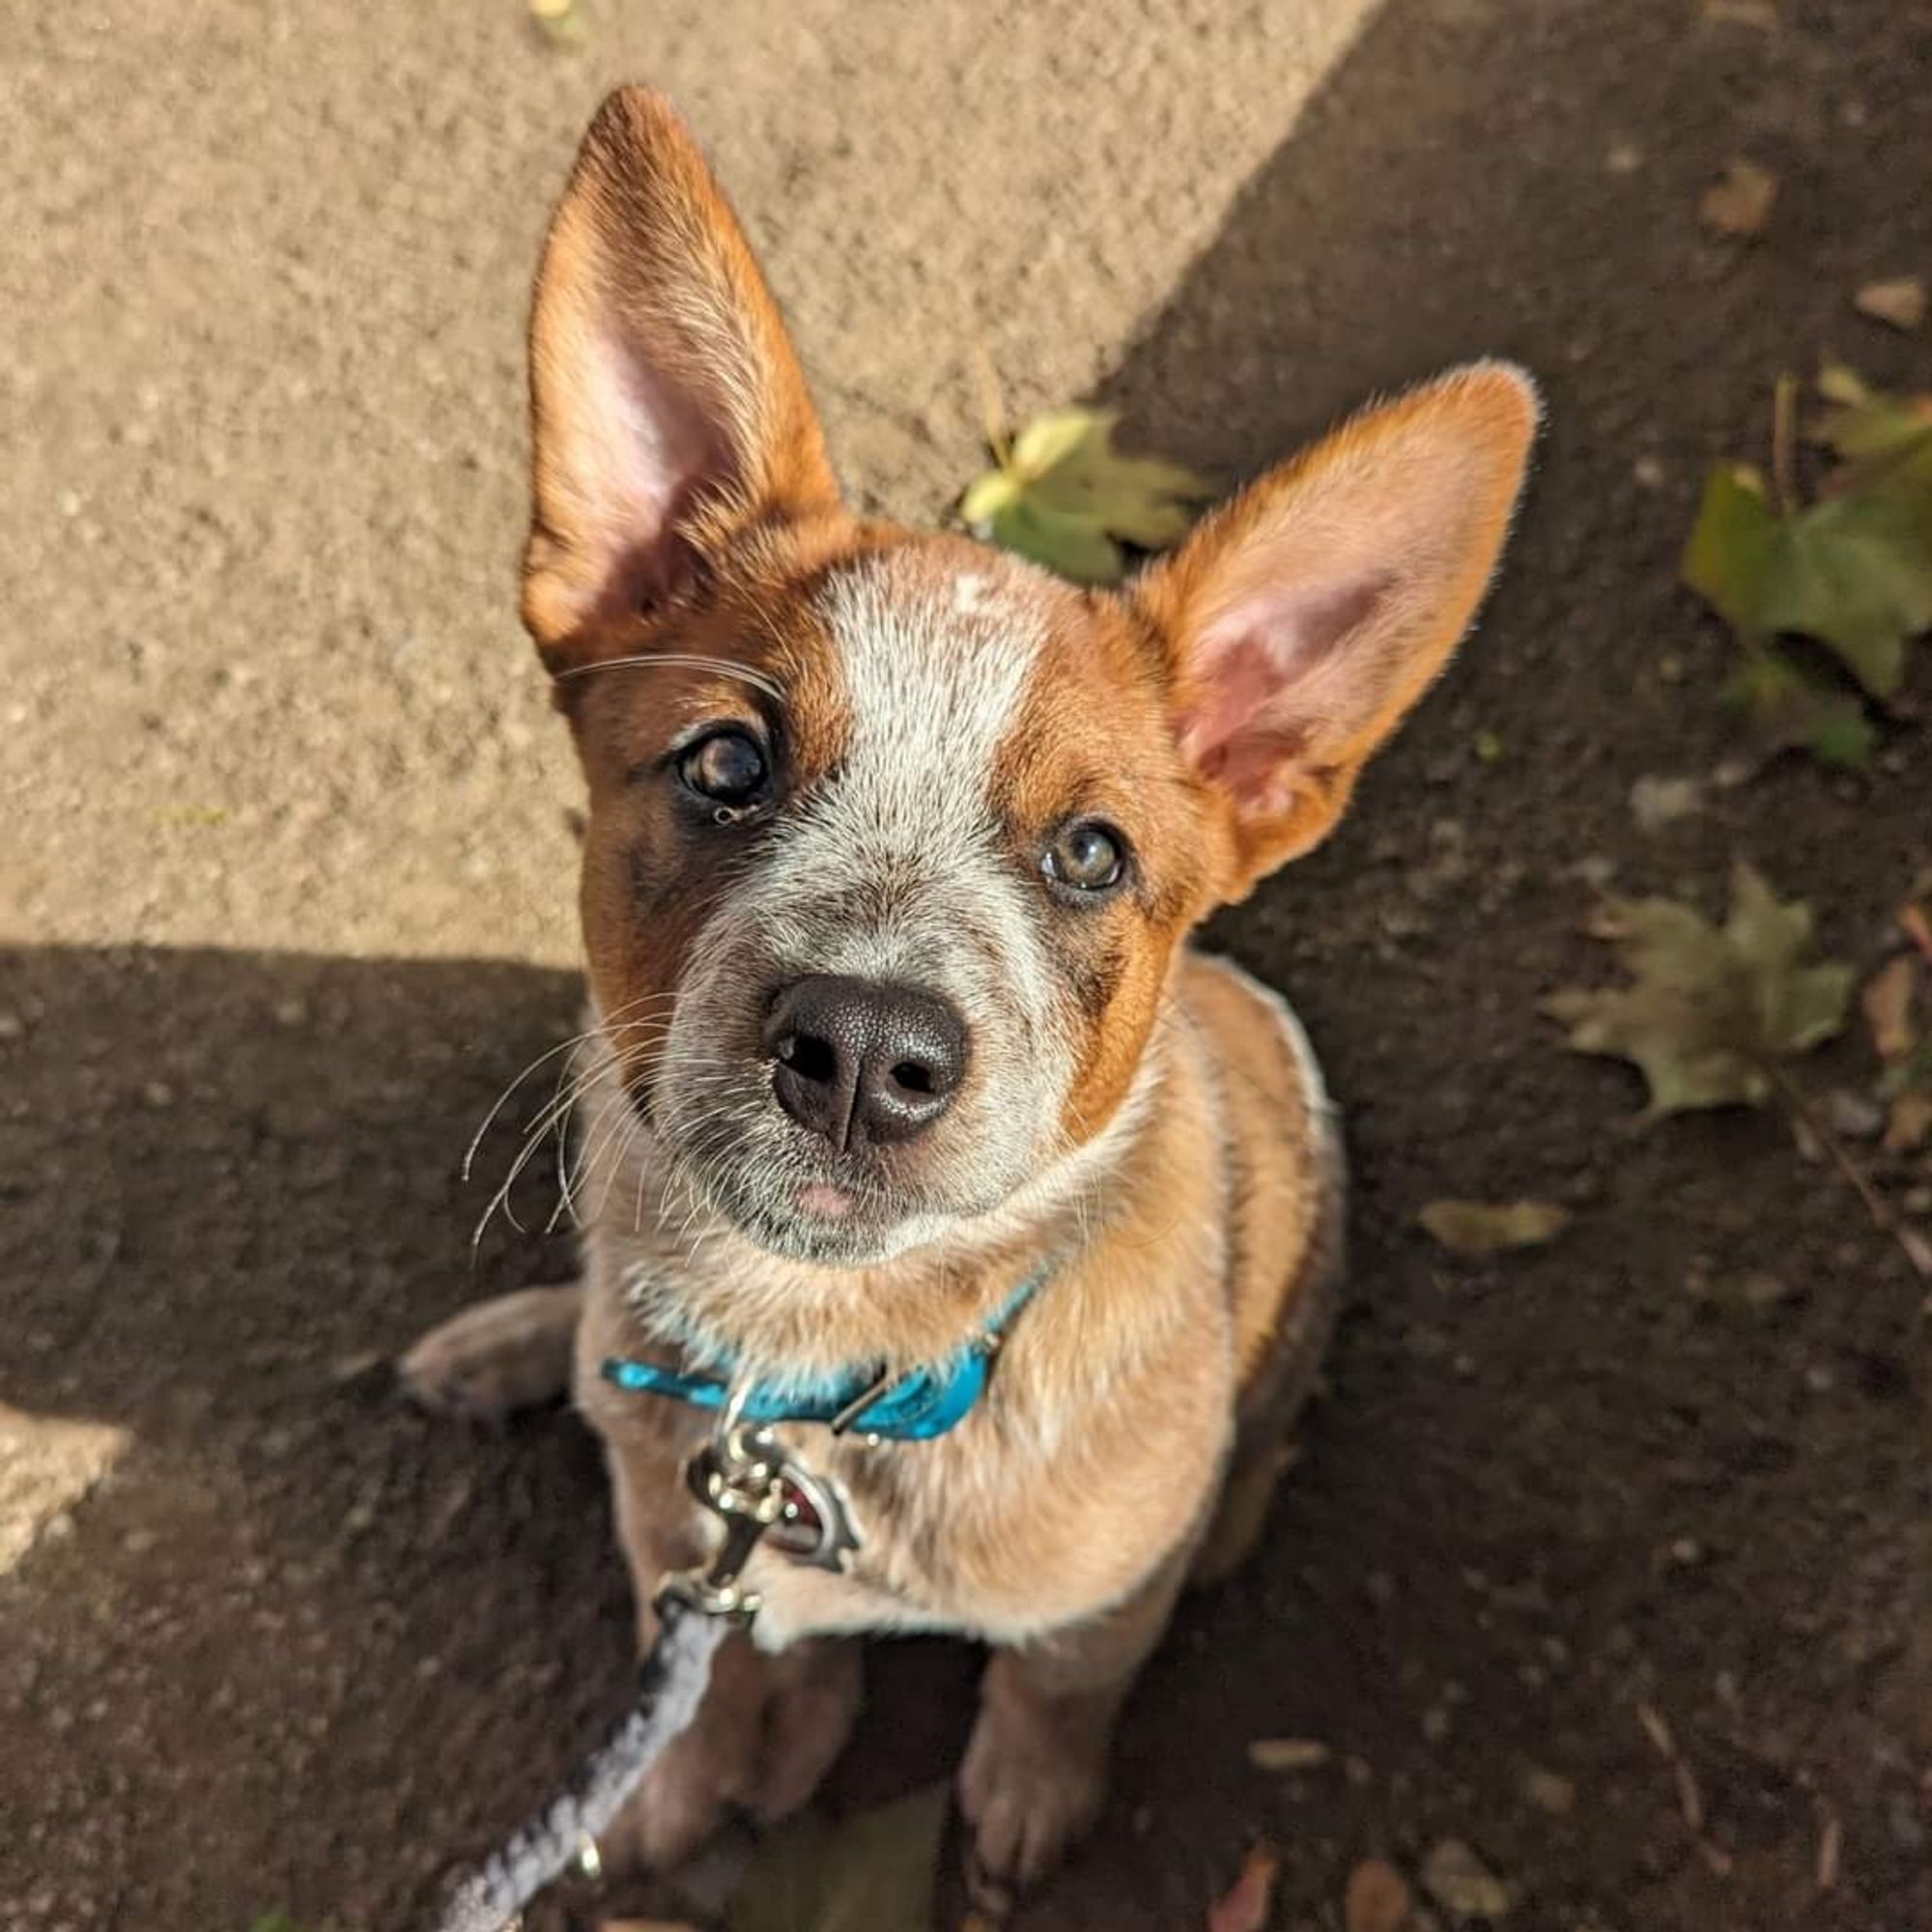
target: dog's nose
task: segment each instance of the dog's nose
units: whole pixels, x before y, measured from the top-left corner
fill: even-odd
[[[842,1151],[857,1142],[878,1145],[908,1141],[926,1129],[949,1106],[965,1071],[966,1037],[962,1020],[947,1003],[910,987],[846,977],[810,975],[784,987],[774,1002],[764,1032],[764,1046],[776,1062],[774,1084],[779,1102],[791,1117]]]

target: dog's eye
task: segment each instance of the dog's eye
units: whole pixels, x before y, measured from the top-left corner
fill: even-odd
[[[703,798],[724,805],[744,805],[754,801],[765,787],[768,772],[766,756],[760,746],[748,734],[734,730],[719,730],[691,747],[682,754],[677,768],[685,786]]]
[[[1107,891],[1119,884],[1126,871],[1122,838],[1110,827],[1097,821],[1078,821],[1063,829],[1042,852],[1041,870],[1057,886],[1091,895]]]

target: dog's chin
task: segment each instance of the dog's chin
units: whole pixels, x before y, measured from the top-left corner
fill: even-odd
[[[1004,1197],[969,1202],[915,1196],[803,1164],[775,1175],[768,1166],[753,1176],[728,1156],[706,1160],[686,1154],[676,1162],[690,1190],[739,1236],[778,1258],[831,1267],[855,1268],[879,1265],[942,1237],[950,1231],[996,1208]]]

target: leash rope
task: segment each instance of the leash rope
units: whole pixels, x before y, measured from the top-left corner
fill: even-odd
[[[436,1932],[505,1932],[525,1907],[578,1860],[594,1869],[595,1843],[654,1762],[694,1719],[709,1680],[714,1653],[730,1629],[729,1618],[704,1613],[696,1605],[672,1596],[664,1603],[659,1636],[640,1666],[639,1687],[629,1713],[551,1804],[457,1887],[436,1921]]]
[[[660,1618],[659,1635],[641,1663],[638,1690],[625,1719],[543,1813],[517,1832],[488,1861],[459,1883],[436,1922],[435,1932],[504,1932],[518,1924],[522,1909],[576,1861],[591,1876],[597,1872],[596,1841],[658,1758],[695,1719],[709,1681],[715,1652],[731,1630],[748,1625],[759,1605],[756,1595],[740,1589],[738,1577],[765,1532],[784,1520],[791,1499],[783,1457],[766,1431],[742,1427],[729,1406],[719,1434],[693,1458],[687,1476],[695,1494],[723,1523],[724,1537],[708,1563],[665,1577],[654,1600]]]

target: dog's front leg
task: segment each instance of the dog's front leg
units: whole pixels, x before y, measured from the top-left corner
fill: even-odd
[[[775,1654],[759,1651],[740,1633],[720,1645],[697,1717],[658,1760],[599,1846],[605,1862],[613,1869],[675,1870],[736,1813],[766,1824],[783,1818],[807,1803],[844,1743],[858,1713],[862,1691],[862,1658],[856,1641],[805,1640]],[[641,1649],[648,1650],[659,1631],[651,1597],[665,1575],[699,1560],[676,1452],[626,1438],[610,1446],[619,1536],[636,1589]]]
[[[1107,1793],[1109,1752],[1115,1720],[1131,1684],[1167,1626],[1192,1550],[1174,1553],[1131,1598],[1103,1616],[1049,1634],[1025,1645],[996,1648],[983,1676],[979,1715],[958,1781],[961,1808],[974,1833],[975,1902],[996,1912],[1010,1904],[1011,1892],[1044,1877],[1095,1820]]]

